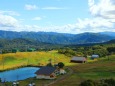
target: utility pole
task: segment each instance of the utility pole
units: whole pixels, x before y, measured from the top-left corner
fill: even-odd
[[[2,62],[3,69],[4,71],[4,62],[3,53],[1,49]],[[5,84],[5,80],[6,81],[3,73],[3,84]]]
[[[27,58],[27,67],[29,64],[29,58]]]
[[[110,58],[109,59],[110,54],[109,52],[108,55],[107,54],[108,57],[108,61]]]

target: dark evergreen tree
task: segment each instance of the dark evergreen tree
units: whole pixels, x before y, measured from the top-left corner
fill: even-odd
[[[64,67],[64,63],[60,62],[59,61],[58,66],[59,68],[63,68]]]

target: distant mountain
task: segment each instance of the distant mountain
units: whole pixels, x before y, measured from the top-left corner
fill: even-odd
[[[105,42],[107,44],[115,44],[115,39]]]
[[[68,34],[62,33],[46,32],[21,32],[5,31],[0,31],[0,38],[4,39],[8,39],[23,38],[30,39],[40,42],[42,42],[56,44],[80,44],[95,43],[100,43],[108,41],[114,39],[115,37],[113,36],[108,35],[100,33],[90,33],[74,34]]]
[[[106,35],[110,36],[115,37],[115,32],[102,32],[99,34]]]
[[[56,48],[61,46],[63,45],[55,45],[53,44],[40,42],[32,39],[20,38],[16,38],[14,39],[0,39],[0,50],[3,49],[11,50],[15,48],[22,50],[25,50],[29,48],[36,48],[34,49],[39,50],[46,49],[44,50]]]
[[[81,44],[94,43],[101,43],[115,38],[107,35],[103,35],[99,33],[83,33],[81,34],[76,35],[76,38],[75,36],[74,41],[75,39],[77,44]]]

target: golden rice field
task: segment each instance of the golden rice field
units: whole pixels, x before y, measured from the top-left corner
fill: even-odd
[[[70,57],[68,57],[62,54],[57,53],[57,51],[50,51],[48,52],[22,52],[12,53],[4,54],[0,54],[0,70],[4,70],[12,68],[16,68],[22,66],[31,65],[35,66],[33,65],[39,66],[43,66],[47,64],[48,63],[50,62],[47,60],[52,59],[52,64],[57,64],[55,63],[62,62],[66,64],[64,65],[69,65]]]

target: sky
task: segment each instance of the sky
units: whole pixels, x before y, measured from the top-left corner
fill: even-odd
[[[0,0],[0,30],[11,31],[19,31],[17,32],[24,31],[31,31],[38,32],[40,31],[49,32],[68,33],[75,34],[87,32],[104,32],[106,31],[111,32],[115,32],[115,0]]]

